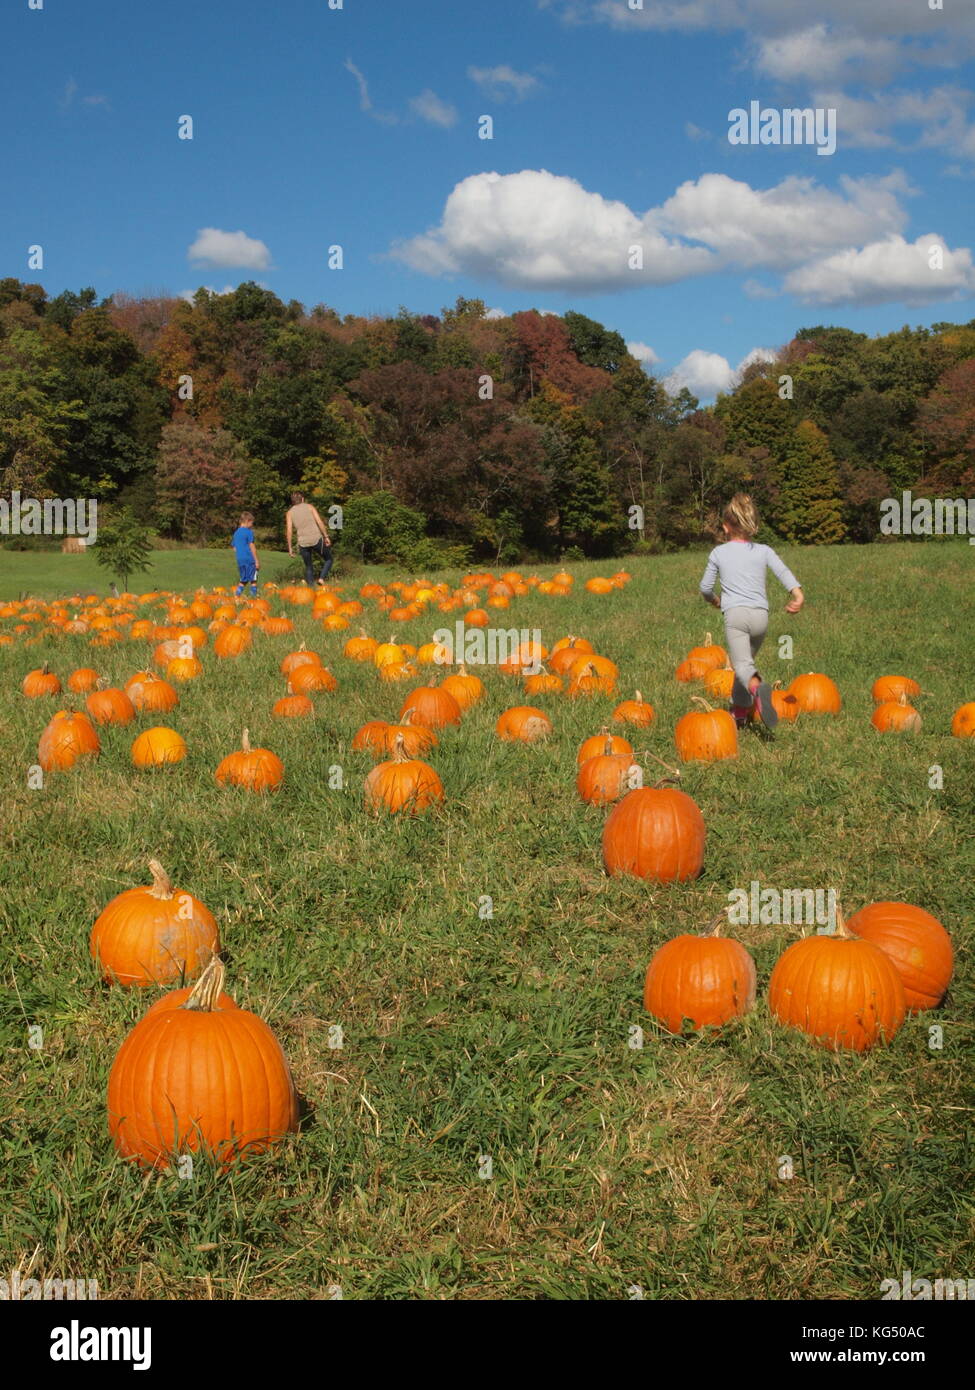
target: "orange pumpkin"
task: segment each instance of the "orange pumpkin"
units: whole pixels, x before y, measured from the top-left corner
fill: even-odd
[[[126,986],[144,987],[195,979],[220,947],[217,922],[207,908],[191,894],[176,890],[157,859],[148,863],[153,885],[126,890],[111,900],[95,921],[90,937],[90,955],[99,964],[103,979]]]
[[[736,758],[738,754],[737,730],[734,718],[727,710],[714,709],[698,697],[694,697],[703,708],[685,714],[679,720],[675,729],[675,741],[681,761],[713,761]]]
[[[906,695],[902,694],[898,699],[886,701],[876,705],[871,717],[871,723],[879,732],[919,732],[922,724],[921,717],[917,710],[908,703]]]
[[[730,700],[735,679],[734,669],[730,667],[715,667],[707,671],[704,677],[704,687],[709,697],[715,700]]]
[[[798,719],[800,712],[799,702],[794,695],[785,690],[780,689],[781,681],[776,681],[773,685],[771,695],[772,705],[781,720],[792,723]],[[756,712],[753,708],[750,715],[753,721],[758,719]]]
[[[175,707],[179,702],[179,697],[174,687],[167,681],[157,677],[151,672],[138,672],[126,682],[125,691],[137,711],[167,712]]]
[[[666,942],[654,954],[647,969],[644,988],[644,1008],[672,1034],[681,1034],[689,1022],[691,1030],[723,1026],[733,1019],[744,1016],[754,1007],[757,984],[756,966],[750,954],[741,943],[720,933],[726,914],[724,909],[713,921],[703,935],[682,934]]]
[[[404,748],[403,734],[396,735],[394,750],[390,760],[380,763],[367,774],[364,786],[366,807],[375,813],[385,810],[394,813],[418,814],[444,800],[443,786],[437,772],[424,761],[409,758]]]
[[[904,1021],[906,1010],[905,994],[901,979],[889,957],[875,945],[850,933],[838,912],[836,935],[811,935],[793,943],[778,959],[768,983],[769,1010],[781,1023],[799,1029],[812,1039],[836,1051],[843,1048],[861,1052],[880,1042],[889,1044]]]
[[[229,625],[217,634],[214,644],[214,651],[218,658],[225,659],[235,659],[252,648],[253,640],[252,633],[248,627],[238,622]]]
[[[655,712],[652,706],[643,700],[641,692],[637,689],[634,700],[624,700],[614,709],[612,717],[615,722],[629,723],[641,727],[649,727],[655,721]]]
[[[372,661],[379,643],[373,638],[367,635],[364,630],[360,629],[359,636],[351,638],[346,642],[343,653],[349,659],[366,662]]]
[[[951,732],[953,736],[961,738],[970,737],[975,737],[975,702],[968,702],[959,707],[954,714],[951,726]]]
[[[300,666],[311,665],[321,665],[321,658],[316,652],[308,650],[303,642],[298,649],[285,656],[280,663],[279,669],[284,675],[289,675]]]
[[[556,694],[562,692],[564,688],[564,681],[562,677],[552,672],[542,670],[524,678],[523,687],[525,694],[537,696],[547,694]]]
[[[705,660],[689,657],[678,665],[675,671],[675,677],[679,682],[686,683],[698,681],[703,681],[708,672],[715,668]]]
[[[274,753],[265,748],[251,748],[249,732],[245,727],[242,734],[241,749],[222,759],[216,770],[215,777],[218,783],[240,786],[253,791],[273,791],[279,788],[284,778],[284,765]]]
[[[642,771],[633,761],[632,751],[613,752],[614,743],[626,744],[625,740],[614,739],[608,733],[603,741],[603,751],[590,757],[579,765],[576,782],[577,791],[581,799],[589,804],[606,805],[616,801],[627,791],[633,787],[642,785]]]
[[[496,734],[502,741],[520,741],[529,743],[544,740],[552,732],[553,726],[551,720],[539,709],[529,706],[515,706],[503,712],[497,721],[495,727]]]
[[[55,714],[40,736],[38,748],[38,761],[43,771],[66,770],[71,767],[81,758],[89,756],[98,757],[100,753],[100,740],[87,714],[69,710],[61,710]]]
[[[921,686],[911,678],[900,676],[882,676],[875,681],[872,688],[872,697],[875,704],[880,704],[890,701],[899,701],[901,696],[905,696],[908,701],[922,694]]]
[[[313,717],[315,712],[313,703],[306,695],[294,693],[291,683],[289,681],[286,695],[278,699],[272,707],[272,716],[280,718]]]
[[[186,757],[187,747],[184,739],[176,731],[164,726],[158,726],[144,731],[138,735],[132,745],[131,758],[135,766],[143,768],[160,766],[181,761]]]
[[[91,718],[96,724],[126,726],[134,720],[136,711],[132,701],[125,691],[114,687],[107,687],[103,681],[98,681],[98,688],[92,691],[86,698],[86,707]]]
[[[559,675],[567,675],[575,662],[582,655],[590,655],[594,653],[593,646],[588,640],[571,635],[554,644],[552,651],[548,659],[548,665],[551,671]]]
[[[62,687],[59,677],[50,671],[47,662],[42,667],[29,672],[22,682],[22,690],[25,696],[32,698],[39,698],[60,694]]]
[[[295,667],[290,674],[290,682],[295,693],[305,695],[309,695],[323,692],[334,692],[338,687],[338,681],[324,665],[306,664]]]
[[[953,973],[954,955],[951,940],[943,925],[934,916],[923,909],[907,903],[883,901],[867,905],[848,919],[847,927],[854,935],[871,942],[888,956],[901,978],[908,1012],[913,1013],[938,1007],[944,998]]]
[[[446,676],[441,684],[441,688],[451,694],[463,713],[484,697],[485,687],[480,678],[467,672],[465,665],[461,663],[457,672]]]
[[[600,694],[610,695],[614,692],[616,683],[616,666],[606,658],[593,654],[577,658],[569,670],[569,683],[567,693],[570,698]]]
[[[703,868],[706,834],[703,816],[695,801],[680,789],[659,784],[630,791],[611,811],[603,830],[602,847],[604,867],[609,875],[629,875],[662,882],[687,880],[698,876]]]
[[[711,633],[707,631],[704,645],[692,648],[687,659],[705,663],[708,670],[728,666],[728,654],[724,648],[713,643]]]
[[[389,728],[388,721],[378,720],[371,720],[359,728],[353,737],[351,744],[351,751],[356,752],[372,751],[384,747],[382,736],[385,730]]]
[[[100,678],[98,672],[90,668],[78,668],[68,677],[67,684],[68,689],[76,693],[86,694],[96,688]]]
[[[439,740],[436,733],[416,719],[412,710],[407,710],[403,715],[400,724],[385,724],[375,737],[372,745],[378,755],[392,756],[397,747],[397,739],[401,739],[403,750],[407,758],[416,758],[439,744]]]
[[[108,1082],[108,1123],[117,1152],[147,1168],[164,1167],[186,1152],[210,1154],[224,1169],[240,1158],[266,1151],[298,1126],[297,1098],[284,1054],[267,1024],[249,1010],[224,1006],[222,991],[224,967],[215,955],[188,996],[175,1006],[153,1007],[125,1038],[113,1062]]]
[[[176,656],[168,661],[165,668],[166,677],[171,681],[183,683],[196,679],[203,674],[203,666],[199,659],[194,656]]]
[[[451,694],[441,686],[433,686],[418,687],[408,695],[401,708],[399,717],[401,722],[408,713],[412,714],[414,721],[430,729],[442,728],[450,725],[459,726],[462,719],[461,707]]]
[[[620,736],[610,735],[608,729],[605,725],[598,734],[586,738],[580,746],[577,755],[577,768],[593,757],[609,754],[618,755],[624,755],[631,759],[633,755],[633,748],[628,740]],[[610,742],[607,748],[607,738]]]
[[[832,679],[820,673],[808,673],[795,677],[787,691],[795,697],[802,713],[821,714],[835,714],[840,712],[842,703],[839,691]]]

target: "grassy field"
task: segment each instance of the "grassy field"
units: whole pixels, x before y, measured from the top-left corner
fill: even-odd
[[[693,692],[672,679],[676,662],[721,619],[696,596],[701,555],[634,561],[630,586],[603,599],[584,593],[583,579],[614,567],[573,564],[574,597],[516,599],[503,624],[585,636],[621,666],[620,696],[586,702],[544,697],[556,734],[546,746],[501,745],[492,734],[500,710],[523,700],[518,682],[487,670],[488,697],[430,755],[448,793],[443,810],[413,822],[364,814],[361,782],[371,762],[349,751],[353,731],[369,717],[393,718],[405,693],[340,655],[345,635],[323,633],[304,610],[291,608],[300,636],[263,638],[237,663],[202,654],[206,670],[167,719],[189,742],[188,761],[155,775],[134,773],[127,756],[135,730],[103,730],[101,759],[28,790],[38,735],[57,703],[23,699],[20,679],[45,658],[60,675],[93,664],[120,683],[148,658],[143,645],[96,650],[81,637],[0,649],[2,709],[0,1272],[98,1279],[101,1296],[151,1299],[308,1298],[387,1299],[626,1300],[635,1284],[651,1299],[875,1299],[882,1278],[974,1276],[972,1187],[975,1045],[971,964],[975,902],[975,743],[947,736],[952,710],[975,697],[973,553],[967,545],[892,546],[782,552],[807,588],[807,609],[789,618],[777,585],[763,670],[785,680],[810,669],[833,675],[845,699],[842,715],[781,728],[773,743],[746,733],[737,762],[685,767],[684,783],[709,827],[705,872],[695,883],[662,886],[604,876],[599,848],[604,812],[582,805],[574,790],[576,748],[636,686],[657,708],[657,724],[634,744],[672,761],[674,725]],[[193,1179],[141,1174],[116,1158],[105,1127],[106,1074],[121,1040],[155,996],[102,986],[86,949],[92,921],[111,896],[147,879],[152,855],[219,917],[232,995],[267,1019],[285,1048],[305,1107],[301,1130],[278,1151],[220,1177],[198,1161]],[[874,899],[907,899],[935,913],[956,941],[956,979],[941,1011],[908,1020],[890,1047],[861,1056],[821,1051],[771,1019],[763,994],[772,965],[798,928],[738,927],[759,968],[757,1009],[719,1037],[671,1038],[641,1011],[642,979],[652,950],[677,933],[700,930],[736,889],[755,881],[781,888],[836,888],[848,912]],[[271,721],[280,658],[304,637],[326,659],[341,689],[318,699],[316,721]],[[212,772],[244,727],[285,760],[286,785],[271,799],[217,786]],[[87,558],[0,555],[3,594],[106,587]],[[921,734],[877,736],[869,722],[871,681],[883,673],[912,674],[923,686]],[[228,582],[226,556],[174,552],[135,587]],[[440,614],[401,627],[405,640],[426,641]],[[366,630],[384,638],[388,622],[368,608]],[[779,634],[794,636],[794,660],[777,658]],[[44,1027],[43,1049],[28,1049],[28,1026]],[[944,1027],[943,1048],[928,1046],[932,1021]],[[944,790],[929,789],[932,765],[943,767]],[[633,1024],[645,1030],[642,1050],[627,1045]],[[493,898],[493,919],[478,918],[481,895]],[[328,789],[332,767],[344,769],[344,789]],[[328,1047],[336,1023],[345,1045]],[[787,1154],[795,1177],[778,1177]]]

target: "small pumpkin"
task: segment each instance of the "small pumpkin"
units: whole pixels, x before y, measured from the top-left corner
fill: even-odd
[[[460,707],[461,711],[465,712],[485,696],[485,686],[479,677],[468,672],[465,666],[462,662],[457,672],[446,676],[441,684],[441,688],[451,694]]]
[[[920,684],[911,678],[903,676],[884,676],[877,679],[872,686],[872,697],[875,704],[880,704],[890,701],[899,701],[902,695],[909,701],[923,694]]]
[[[688,655],[689,659],[705,663],[708,669],[715,669],[727,666],[728,662],[728,655],[725,649],[719,645],[713,643],[711,633],[707,631],[703,645],[692,648]]]
[[[223,758],[216,769],[215,778],[218,783],[236,785],[255,791],[273,791],[279,788],[284,778],[284,765],[274,753],[265,748],[252,748],[249,737],[249,731],[245,728],[242,734],[241,749]]]
[[[321,657],[315,652],[307,649],[303,641],[298,649],[286,655],[282,660],[279,667],[282,674],[288,676],[300,666],[309,665],[321,665]]]
[[[74,670],[69,676],[67,682],[68,689],[75,693],[86,694],[95,689],[100,678],[98,672],[90,668],[81,668]]]
[[[412,714],[414,721],[427,728],[434,729],[461,725],[462,715],[461,707],[451,694],[441,686],[431,685],[416,688],[407,696],[401,708],[399,716],[401,723],[407,713]]]
[[[526,695],[558,694],[564,690],[564,681],[562,677],[551,671],[542,670],[525,677],[523,684],[523,689]]]
[[[131,750],[131,760],[137,767],[144,768],[160,766],[181,761],[186,757],[187,749],[185,741],[179,733],[165,726],[158,726],[146,730],[139,734],[133,743]]]
[[[348,640],[343,650],[344,657],[358,661],[369,662],[373,660],[378,644],[376,640],[366,634],[361,628],[359,635]]]
[[[146,1168],[163,1167],[185,1152],[208,1152],[224,1169],[241,1157],[266,1151],[298,1127],[297,1096],[283,1051],[267,1024],[252,1012],[223,1004],[224,966],[215,955],[188,996],[175,1005],[154,1006],[125,1038],[113,1062],[108,1082],[108,1124],[117,1152]]]
[[[99,964],[104,980],[126,986],[168,985],[176,981],[195,979],[220,947],[216,920],[203,903],[187,892],[175,889],[158,859],[148,862],[153,884],[124,891],[109,902],[94,922],[89,943],[91,957]]]
[[[553,730],[552,722],[541,710],[530,706],[515,706],[503,712],[497,721],[495,727],[495,733],[502,741],[518,741],[530,743],[544,740]]]
[[[137,673],[126,682],[125,691],[137,712],[168,712],[179,704],[179,695],[173,686],[167,681],[157,677],[151,671]]]
[[[91,718],[96,724],[126,726],[135,719],[136,712],[133,702],[124,690],[107,686],[104,680],[98,680],[97,687],[86,697],[86,707]]]
[[[591,641],[571,635],[556,642],[548,659],[549,669],[556,674],[564,676],[568,674],[571,668],[580,655],[586,655],[595,653]]]
[[[29,698],[41,698],[59,694],[62,689],[59,677],[49,669],[49,665],[45,662],[42,667],[33,670],[24,677],[22,684],[23,694]]]
[[[305,664],[294,668],[290,674],[290,682],[295,693],[308,696],[323,692],[334,692],[338,687],[338,682],[329,670],[321,665]]]
[[[792,723],[797,720],[801,711],[798,699],[788,691],[781,689],[781,682],[777,680],[773,684],[771,695],[772,704],[781,721]],[[753,708],[751,715],[753,720],[757,719],[757,715]]]
[[[313,703],[307,695],[295,693],[289,680],[286,695],[278,699],[272,707],[272,716],[279,718],[290,718],[313,717],[315,712]]]
[[[609,814],[603,830],[602,849],[605,871],[611,875],[628,875],[662,882],[683,881],[697,877],[703,868],[706,838],[704,818],[695,801],[683,791],[660,782],[656,786],[639,788],[628,792]]]
[[[377,765],[367,774],[364,785],[366,808],[376,813],[385,810],[392,813],[418,814],[444,800],[443,786],[437,772],[424,761],[409,758],[405,750],[403,736],[400,732],[396,737],[391,759]]]
[[[437,734],[431,729],[424,726],[415,715],[413,710],[407,710],[403,715],[400,724],[385,724],[375,737],[374,748],[378,754],[390,756],[396,751],[397,739],[401,738],[403,749],[407,758],[415,758],[438,745],[439,741]]]
[[[769,981],[768,1001],[771,1012],[782,1024],[799,1029],[814,1041],[834,1050],[847,1049],[862,1052],[879,1043],[890,1043],[903,1023],[906,1013],[905,993],[901,978],[889,957],[872,942],[850,933],[839,910],[835,935],[811,935],[793,943],[777,960]]]
[[[353,737],[351,744],[351,752],[373,751],[384,746],[382,740],[383,732],[390,727],[388,721],[378,720],[371,720],[360,727]]]
[[[757,977],[754,959],[741,943],[720,933],[727,909],[716,916],[702,935],[682,934],[666,942],[654,953],[646,972],[643,1001],[645,1009],[673,1034],[682,1034],[688,1022],[693,1030],[721,1026],[750,1012],[755,1005]]]
[[[87,714],[69,710],[61,710],[56,713],[41,734],[38,747],[38,762],[44,771],[67,770],[83,757],[98,757],[100,753],[100,740]]]
[[[655,711],[649,703],[644,701],[640,690],[635,690],[635,699],[622,701],[614,710],[612,717],[615,722],[627,723],[642,727],[649,727],[655,720]]]
[[[908,1012],[913,1013],[938,1007],[944,998],[953,973],[954,954],[950,936],[938,919],[923,909],[908,903],[883,901],[867,905],[849,918],[847,924],[849,931],[878,947],[888,956],[901,978]]]
[[[679,664],[675,671],[675,679],[680,682],[687,683],[703,681],[706,676],[714,667],[704,660],[697,658],[688,657]]]
[[[836,714],[840,712],[842,703],[839,691],[832,679],[822,673],[808,673],[795,677],[787,691],[795,697],[802,713],[819,714]]]
[[[194,656],[177,656],[172,658],[166,663],[165,670],[166,678],[172,682],[184,683],[199,678],[203,673],[203,666],[200,660]]]
[[[961,738],[975,737],[975,702],[968,702],[959,707],[953,715],[951,726],[951,735]]]
[[[571,698],[601,694],[612,695],[616,685],[616,668],[613,663],[594,654],[590,656],[577,658],[570,669],[567,694]]]
[[[675,741],[681,761],[703,761],[708,762],[736,758],[738,754],[737,731],[734,718],[727,710],[715,709],[698,697],[693,697],[703,708],[685,714],[679,719],[675,729]]]
[[[250,650],[253,643],[253,636],[250,628],[239,620],[221,630],[217,635],[214,642],[214,651],[218,658],[225,659],[234,659]]]
[[[586,759],[578,768],[576,787],[580,798],[589,804],[606,805],[616,801],[631,788],[642,784],[642,770],[633,762],[632,749],[628,752],[613,752],[614,743],[626,744],[626,740],[615,740],[607,734],[603,742],[603,751]]]
[[[921,717],[918,711],[909,704],[905,694],[901,694],[898,699],[886,701],[876,705],[871,717],[871,724],[880,732],[919,732],[922,725]]]
[[[577,755],[577,767],[581,767],[587,760],[600,755],[624,755],[632,759],[633,749],[629,741],[623,737],[609,734],[609,729],[605,725],[598,734],[586,738],[580,746]]]
[[[735,680],[735,673],[733,667],[714,667],[706,672],[703,683],[705,691],[712,700],[730,700]]]

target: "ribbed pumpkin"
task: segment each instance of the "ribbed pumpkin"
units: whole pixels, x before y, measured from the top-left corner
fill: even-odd
[[[628,723],[641,727],[649,727],[655,720],[655,711],[649,703],[644,701],[640,690],[635,690],[635,699],[622,701],[614,710],[612,717],[614,722]]]
[[[220,947],[216,919],[195,896],[175,888],[158,860],[150,860],[149,868],[153,881],[151,886],[128,889],[111,900],[95,921],[90,938],[90,954],[99,964],[104,979],[125,986],[167,985],[180,980],[193,981]]]
[[[888,956],[875,945],[850,933],[838,911],[836,935],[811,935],[792,944],[777,961],[768,984],[768,1001],[771,1012],[783,1024],[797,1028],[814,1040],[834,1050],[847,1049],[862,1052],[879,1042],[890,1043],[904,1021],[906,1010],[905,992],[900,976]]]
[[[111,1067],[108,1088],[108,1128],[119,1154],[148,1168],[165,1166],[183,1153],[208,1152],[223,1169],[241,1157],[265,1151],[298,1127],[297,1098],[283,1051],[267,1024],[252,1012],[223,1004],[224,967],[217,956],[213,958],[189,995],[175,1006],[153,1007],[124,1040]]]
[[[278,699],[272,707],[272,715],[277,718],[297,718],[314,716],[314,706],[312,702],[306,695],[294,693],[292,685],[289,680],[286,695]]]
[[[597,734],[586,738],[580,746],[577,755],[577,767],[581,767],[585,762],[594,757],[609,754],[624,755],[632,759],[633,749],[629,741],[621,736],[610,735],[608,728],[604,726]],[[605,746],[608,738],[609,746]]]
[[[90,668],[78,668],[69,675],[67,682],[67,688],[76,693],[86,694],[96,688],[100,678],[98,672]]]
[[[200,660],[194,656],[176,656],[168,661],[165,667],[165,673],[168,680],[183,683],[199,678],[203,673],[204,668]]]
[[[261,792],[276,790],[284,780],[284,765],[274,753],[265,748],[252,748],[248,728],[242,731],[241,749],[221,759],[215,773],[216,782],[223,784],[230,784]]]
[[[616,681],[616,666],[607,659],[594,655],[576,658],[569,672],[569,683],[567,693],[570,698],[584,697],[599,694],[611,695],[615,691]]]
[[[392,758],[377,765],[367,775],[364,785],[366,808],[377,813],[384,810],[394,813],[404,812],[410,815],[415,815],[442,801],[445,797],[441,781],[435,770],[423,761],[409,758],[404,747],[403,734],[399,733],[396,737]]]
[[[252,633],[248,627],[239,622],[228,626],[217,634],[214,644],[214,652],[220,659],[232,659],[238,657],[249,650],[253,643]]]
[[[397,746],[397,739],[401,739],[403,750],[407,758],[415,758],[437,746],[439,742],[437,735],[432,729],[425,727],[415,715],[413,710],[407,710],[399,724],[385,724],[377,734],[373,746],[378,755],[392,756]]]
[[[961,738],[970,737],[975,737],[975,702],[968,702],[959,707],[954,714],[951,725],[951,732],[953,736]]]
[[[47,662],[42,667],[29,672],[22,682],[22,690],[25,696],[32,698],[37,698],[56,695],[60,693],[62,688],[59,677],[50,671]]]
[[[733,716],[726,710],[714,709],[698,697],[694,697],[703,708],[685,714],[679,719],[675,729],[675,741],[681,761],[713,761],[736,758],[738,754],[737,730]]]
[[[730,667],[714,667],[705,674],[703,683],[705,691],[714,700],[725,700],[730,699],[735,679],[734,669]]]
[[[157,726],[144,731],[134,740],[131,750],[131,760],[138,767],[144,768],[164,765],[181,761],[186,757],[187,751],[186,743],[180,734],[166,726]]]
[[[348,640],[345,645],[343,651],[344,656],[355,661],[372,662],[379,643],[373,638],[367,635],[361,628],[359,635]]]
[[[528,706],[515,706],[503,712],[497,721],[495,727],[495,733],[503,741],[537,742],[544,739],[552,732],[553,726],[550,719],[539,708]]]
[[[879,732],[919,732],[922,725],[921,717],[918,711],[908,703],[906,695],[902,694],[898,699],[886,701],[876,705],[871,717],[871,723]]]
[[[462,718],[461,707],[451,694],[441,686],[432,685],[418,687],[407,696],[401,708],[399,717],[401,722],[408,713],[414,722],[431,729],[460,725]]]
[[[630,791],[611,811],[604,826],[602,841],[603,862],[607,873],[614,876],[624,874],[662,882],[687,880],[699,876],[703,866],[706,836],[705,823],[700,809],[691,797],[678,788],[659,784]]]
[[[138,672],[126,682],[125,691],[137,711],[158,712],[167,712],[179,704],[179,695],[173,686],[167,681],[157,677],[151,672]]]
[[[772,688],[771,697],[772,704],[780,719],[786,722],[795,722],[801,713],[799,702],[795,696],[786,690],[781,690],[781,681],[775,681]],[[750,716],[755,720],[759,717],[753,709]]]
[[[535,696],[547,694],[556,694],[562,692],[564,688],[564,681],[562,677],[550,671],[541,670],[524,678],[523,687],[525,694]]]
[[[877,679],[872,686],[872,697],[875,704],[880,704],[890,701],[899,701],[901,696],[905,696],[908,701],[922,694],[921,686],[911,678],[903,676],[884,676]]]
[[[755,1002],[757,982],[756,967],[750,954],[741,943],[720,933],[726,914],[726,909],[714,919],[702,935],[683,934],[664,943],[654,954],[646,972],[643,1001],[645,1009],[673,1034],[683,1033],[688,1023],[691,1030],[721,1026],[750,1012]]]
[[[321,665],[306,664],[296,667],[290,674],[290,682],[295,693],[309,696],[323,692],[334,692],[338,687],[338,681],[327,668]]]
[[[567,675],[574,663],[580,655],[592,654],[594,650],[592,645],[588,640],[571,635],[556,642],[548,659],[548,665],[550,670],[559,675]]]
[[[285,675],[289,675],[300,666],[309,665],[321,666],[321,657],[315,652],[307,649],[303,642],[298,649],[286,655],[280,663],[279,670]]]
[[[938,1007],[945,995],[953,973],[954,955],[951,940],[943,925],[934,916],[923,909],[907,903],[884,901],[867,905],[848,919],[847,926],[854,935],[871,942],[888,956],[901,978],[908,1011],[914,1013]]]
[[[136,712],[134,705],[129,696],[124,690],[107,686],[104,681],[99,680],[97,687],[86,696],[86,707],[92,720],[98,725],[127,725],[135,719]]]
[[[603,751],[586,759],[579,767],[576,782],[577,791],[581,799],[589,804],[606,805],[616,801],[632,787],[640,785],[641,770],[633,761],[632,752],[613,752],[613,743],[625,743],[625,740],[615,740],[607,734],[603,742]]]
[[[820,714],[835,714],[840,712],[842,701],[837,687],[830,677],[819,673],[808,673],[795,677],[787,691],[796,698],[803,713]]]
[[[725,649],[719,645],[713,643],[711,633],[707,631],[703,645],[692,648],[688,655],[688,659],[706,663],[708,670],[726,666],[728,662],[728,655]]]
[[[373,654],[373,663],[380,668],[388,664],[398,664],[404,662],[406,655],[402,646],[391,639],[378,645]]]
[[[457,702],[463,713],[485,696],[485,686],[479,677],[468,672],[465,666],[462,662],[457,672],[446,676],[441,685]]]
[[[397,662],[385,662],[378,669],[380,680],[385,683],[398,683],[414,679],[418,674],[418,669],[412,661],[405,660]]]
[[[65,770],[71,767],[81,758],[89,756],[98,757],[100,753],[100,740],[87,714],[69,710],[61,710],[56,713],[41,734],[38,747],[38,762],[44,771]]]
[[[688,657],[679,664],[675,671],[675,680],[684,683],[690,683],[698,681],[703,681],[710,670],[714,669],[707,661]]]
[[[371,720],[360,727],[353,737],[351,744],[351,751],[355,752],[372,751],[383,747],[382,737],[385,730],[390,727],[388,721],[378,720]]]

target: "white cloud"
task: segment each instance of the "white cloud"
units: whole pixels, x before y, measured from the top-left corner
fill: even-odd
[[[236,287],[231,285],[227,285],[221,290],[217,290],[211,286],[205,286],[197,287],[205,289],[212,294],[221,296],[233,293]],[[180,292],[178,297],[192,303],[198,290],[191,290],[187,289]]]
[[[506,64],[487,68],[468,67],[467,76],[495,100],[504,100],[511,95],[518,100],[523,99],[538,89],[540,84],[537,78],[531,74],[517,71]]]
[[[796,270],[786,277],[784,288],[807,303],[828,304],[854,303],[864,305],[898,302],[917,305],[963,297],[975,293],[975,272],[970,251],[964,247],[952,252],[939,235],[927,234],[910,243],[900,236],[893,236],[858,249],[847,249]],[[931,268],[933,247],[940,250],[941,268]]]
[[[507,317],[507,312],[497,307],[493,307],[486,310],[484,317],[489,320],[495,320]]]
[[[770,349],[758,347],[753,349],[733,369],[727,358],[719,354],[699,349],[692,350],[664,380],[664,386],[669,393],[675,394],[685,387],[701,401],[713,400],[718,393],[730,390],[746,366],[756,361],[775,361],[777,354]]]
[[[421,94],[413,98],[410,102],[410,109],[423,120],[444,128],[450,128],[455,124],[458,118],[458,113],[454,107],[441,99],[430,89],[425,89]]]
[[[213,267],[240,267],[255,270],[270,269],[271,263],[269,248],[262,241],[249,237],[242,231],[228,232],[213,228],[202,228],[197,234],[197,238],[188,249],[187,258],[196,263]]]
[[[348,57],[343,66],[355,79],[359,90],[360,110],[369,115],[382,124],[393,125],[397,124],[399,118],[393,113],[375,109],[372,102],[367,81],[363,73]]]
[[[837,33],[825,24],[820,23],[808,28],[759,40],[755,62],[758,71],[786,83],[801,81],[828,82],[855,77],[860,81],[886,82],[901,65],[904,58],[895,40],[883,36],[867,37],[854,33]]]
[[[944,148],[975,158],[975,125],[969,123],[968,110],[975,96],[971,91],[945,84],[925,92],[906,90],[888,90],[867,98],[856,98],[836,90],[819,90],[812,95],[816,105],[833,106],[837,111],[838,138],[841,144],[871,148],[899,145],[916,148]],[[908,139],[906,130],[913,126],[919,133]]]
[[[653,365],[661,360],[657,353],[648,345],[640,341],[628,341],[626,344],[627,350],[635,359],[645,366]]]

